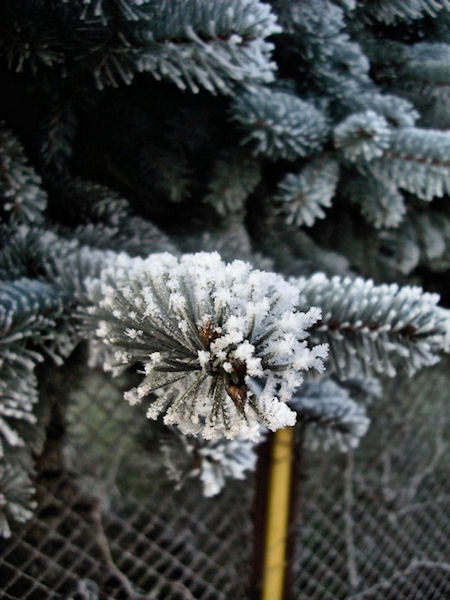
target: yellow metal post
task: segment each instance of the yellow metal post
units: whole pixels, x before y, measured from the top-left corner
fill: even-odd
[[[293,452],[294,428],[290,427],[277,431],[273,436],[270,459],[264,555],[261,600],[282,600],[286,561],[286,552],[287,532],[289,513],[290,488]]]

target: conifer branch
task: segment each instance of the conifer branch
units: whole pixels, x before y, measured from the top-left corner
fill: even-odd
[[[119,258],[115,266],[102,272],[100,284],[94,280],[90,285],[90,298],[94,305],[89,312],[97,324],[96,337],[107,344],[113,352],[108,367],[117,373],[127,364],[142,363],[145,377],[140,385],[124,394],[130,404],[139,404],[144,398],[149,401],[147,416],[154,419],[163,412],[165,424],[176,424],[183,433],[200,433],[207,439],[224,435],[230,438],[240,436],[253,439],[258,437],[260,423],[273,430],[294,422],[294,414],[285,403],[302,381],[301,371],[309,368],[322,369],[322,360],[326,353],[326,344],[309,348],[306,341],[308,328],[320,317],[314,307],[305,312],[294,312],[298,291],[277,275],[252,270],[248,264],[238,261],[225,265],[216,254],[201,253],[196,255],[185,255],[179,261],[171,255],[153,255],[147,260]],[[253,390],[253,378],[265,379],[264,390],[256,395]]]
[[[36,506],[36,502],[32,500],[34,493],[34,488],[32,487],[30,475],[32,469],[30,459],[26,452],[20,450],[8,455],[8,462],[0,461],[0,538],[8,538],[11,534],[10,522],[24,523],[30,519]]]
[[[339,385],[331,379],[325,378],[319,382],[307,382],[293,397],[288,404],[298,412],[301,421],[305,426],[307,431],[306,442],[309,447],[314,450],[323,449],[327,450],[332,447],[337,446],[340,451],[347,451],[358,446],[361,437],[365,435],[368,429],[370,421],[364,407],[360,405],[351,398],[348,390]]]
[[[267,88],[257,88],[239,95],[232,105],[233,117],[240,125],[247,134],[242,143],[250,143],[255,155],[263,154],[275,159],[280,158],[291,160],[308,155],[322,146],[328,133],[328,125],[325,117],[312,103],[306,102],[295,96],[284,92],[277,92]]]
[[[324,155],[313,161],[297,174],[287,174],[278,185],[278,191],[274,198],[278,210],[285,215],[285,220],[289,224],[312,226],[317,218],[321,219],[325,217],[324,208],[330,207],[337,185],[339,174],[339,168],[338,163]]]
[[[9,214],[11,222],[28,223],[39,223],[43,221],[42,213],[46,206],[46,194],[41,188],[41,179],[29,164],[21,144],[4,123],[0,121],[0,189],[1,211]]]
[[[450,193],[450,132],[439,131],[405,127],[392,132],[389,146],[380,158],[363,167],[362,171],[366,170],[379,180],[387,179],[395,182],[398,187],[418,196],[420,199],[428,201],[435,197],[441,197],[445,194]]]
[[[409,374],[424,366],[435,364],[439,359],[439,354],[444,351],[449,352],[450,332],[450,312],[437,305],[440,297],[436,294],[424,293],[420,287],[389,285],[376,285],[370,280],[335,277],[329,278],[319,273],[310,277],[294,280],[303,296],[299,308],[312,304],[317,305],[322,310],[322,320],[312,326],[311,337],[316,342],[327,342],[330,347],[330,365],[342,378],[379,373],[394,376],[398,367],[405,368]]]

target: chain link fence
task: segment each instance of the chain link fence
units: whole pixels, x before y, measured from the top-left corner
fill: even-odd
[[[297,550],[294,564],[296,575],[293,598],[321,600],[343,599],[350,600],[434,600],[450,598],[450,458],[448,450],[449,430],[449,361],[411,378],[386,382],[384,397],[371,407],[371,428],[358,449],[352,454],[309,454],[305,451],[301,474],[303,478]]]
[[[77,600],[193,600],[245,600],[252,557],[252,532],[253,480],[230,482],[219,496],[204,499],[199,482],[189,478],[179,491],[159,473],[157,465],[141,440],[136,446],[138,416],[121,398],[121,392],[105,375],[94,374],[89,381],[89,394],[71,391],[62,402],[56,390],[78,388],[64,369],[51,372],[43,386],[43,393],[53,398],[46,445],[37,463],[37,516],[0,545],[1,598],[8,600],[70,599]],[[295,550],[290,557],[293,572],[292,599],[309,600],[442,599],[450,597],[449,456],[444,442],[448,437],[448,362],[408,380],[389,382],[384,398],[371,407],[372,427],[358,450],[351,454],[303,451],[297,509]]]

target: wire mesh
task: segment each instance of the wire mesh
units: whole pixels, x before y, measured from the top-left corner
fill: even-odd
[[[67,402],[54,402],[46,447],[37,462],[37,498],[39,507],[34,518],[0,545],[1,598],[8,600],[70,599],[77,600],[193,600],[245,600],[251,559],[253,480],[230,482],[219,496],[204,499],[199,482],[189,479],[179,491],[158,472],[144,467],[152,458],[136,448],[136,413],[121,399],[121,391],[105,377],[97,374],[90,382],[90,395],[69,392]],[[290,598],[304,600],[384,600],[413,599],[436,600],[450,597],[450,565],[448,561],[450,543],[448,471],[449,459],[445,441],[448,437],[448,362],[411,380],[396,381],[387,386],[385,397],[371,407],[372,427],[357,450],[348,454],[303,451],[297,512],[295,551],[291,557],[294,575]],[[66,388],[77,387],[68,379]],[[59,390],[62,380],[53,384]]]
[[[301,475],[304,479],[298,535],[293,598],[321,600],[337,599],[356,600],[436,600],[450,597],[450,491],[448,481],[450,462],[446,441],[449,437],[448,385],[449,362],[424,372],[414,378],[386,382],[384,398],[371,407],[372,425],[357,451],[343,455],[312,454],[305,451]]]
[[[122,400],[120,391],[106,377],[97,374],[90,377],[90,395],[75,393],[65,408],[57,404],[53,406],[52,425],[44,452],[38,460],[37,489],[38,509],[34,518],[0,546],[0,579],[4,598],[34,600],[50,598],[81,600],[112,599],[222,600],[244,598],[251,531],[250,511],[252,488],[243,482],[234,482],[217,498],[205,499],[198,481],[188,481],[181,490],[176,490],[173,483],[142,467],[153,458],[137,456],[134,444],[136,435],[135,414]]]

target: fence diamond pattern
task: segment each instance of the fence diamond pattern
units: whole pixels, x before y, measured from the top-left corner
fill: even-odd
[[[89,383],[89,394],[75,392],[53,406],[47,444],[38,462],[36,489],[38,504],[36,517],[0,544],[0,581],[4,600],[72,599],[77,600],[245,600],[251,562],[253,481],[230,483],[219,497],[204,499],[198,482],[189,479],[179,491],[151,467],[152,455],[136,451],[136,413],[122,401],[120,390],[103,375],[95,373]],[[304,600],[436,600],[450,597],[450,509],[448,437],[448,362],[410,379],[391,381],[384,398],[371,407],[373,422],[369,433],[354,453],[302,451],[300,496],[297,503],[296,548],[291,558],[294,580],[290,598]],[[55,371],[50,377],[65,377]]]

